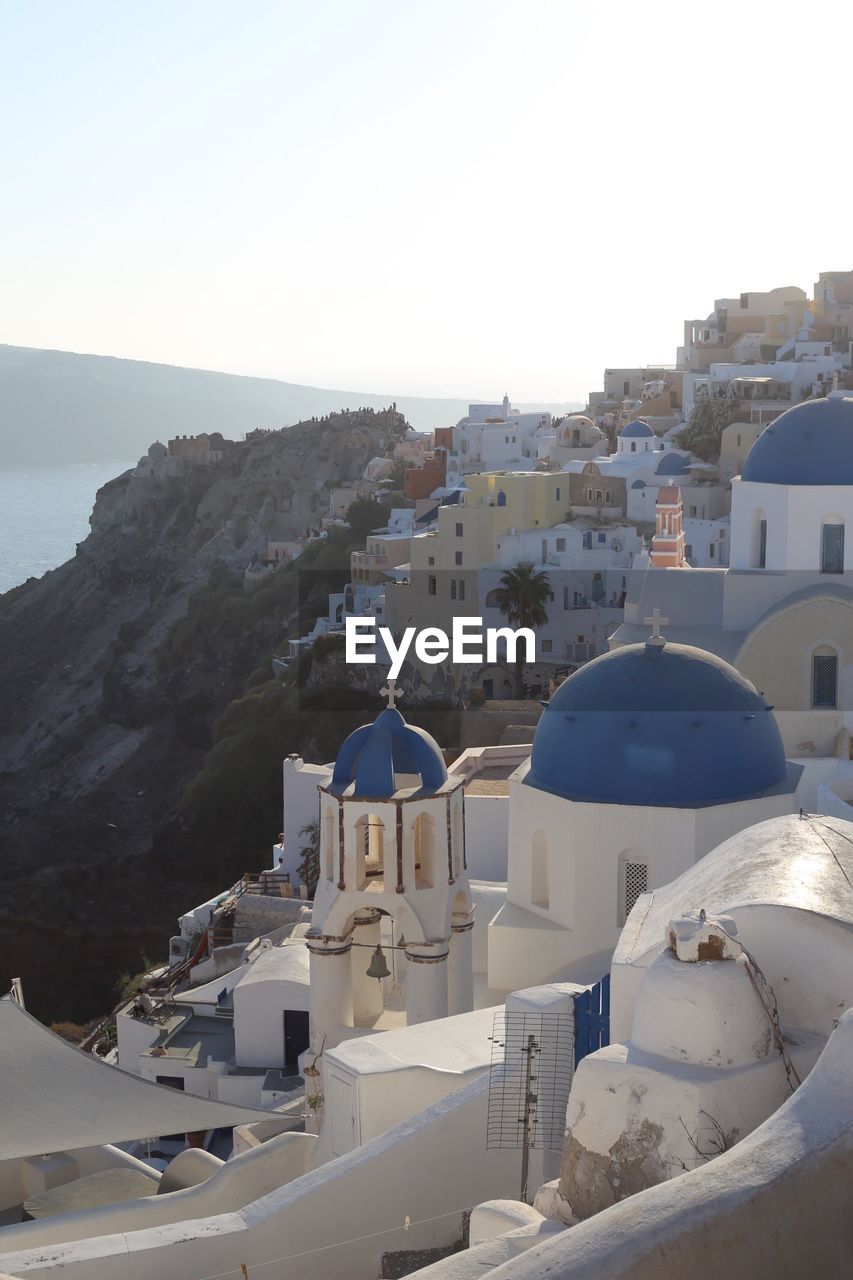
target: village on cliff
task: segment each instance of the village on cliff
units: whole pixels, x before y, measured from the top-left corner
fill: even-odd
[[[25,976],[0,1003],[0,1276],[72,1280],[365,1280],[413,1274],[429,1280],[835,1276],[853,1275],[853,538],[853,294],[853,271],[822,273],[811,294],[792,286],[716,300],[706,319],[688,321],[673,365],[609,369],[582,411],[559,418],[500,402],[472,404],[462,421],[389,441],[355,485],[332,489],[328,513],[298,538],[271,539],[245,563],[246,591],[295,560],[366,500],[382,505],[384,520],[352,555],[348,582],[306,634],[288,639],[272,662],[282,676],[319,642],[330,647],[358,619],[397,638],[474,617],[495,630],[532,625],[536,652],[524,662],[509,647],[458,669],[412,657],[393,680],[387,646],[351,674],[382,689],[385,706],[325,763],[284,758],[281,833],[270,831],[270,863],[182,914],[167,961],[78,1049],[27,1013]],[[133,472],[138,500],[173,477],[222,463],[228,444],[214,433],[153,444]],[[451,750],[407,720],[407,708],[440,692],[460,705],[460,740]]]

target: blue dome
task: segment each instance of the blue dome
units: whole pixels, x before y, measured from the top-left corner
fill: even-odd
[[[691,461],[688,456],[674,452],[669,452],[664,454],[657,466],[656,475],[683,475],[690,471]]]
[[[646,438],[653,437],[654,433],[648,424],[641,420],[637,420],[628,424],[620,434],[622,438]]]
[[[844,396],[805,401],[785,411],[763,431],[753,445],[747,457],[742,474],[743,481],[787,485],[853,485],[853,398]]]
[[[732,666],[712,654],[687,645],[647,643],[625,646],[599,657],[568,677],[547,704],[536,730],[526,784],[578,801],[679,808],[697,807],[739,801],[782,785],[788,768],[776,719],[760,693]]]
[[[398,788],[396,775],[416,775],[420,777],[422,789],[432,791],[439,789],[448,777],[441,750],[433,738],[421,728],[408,725],[399,711],[393,706],[382,711],[374,723],[357,728],[344,742],[337,756],[332,781],[333,789],[345,789],[354,784],[351,796],[375,799],[388,799]]]

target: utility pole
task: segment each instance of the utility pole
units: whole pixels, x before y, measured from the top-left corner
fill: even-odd
[[[534,1057],[539,1051],[534,1034],[527,1035],[526,1047],[521,1050],[525,1058],[524,1113],[520,1122],[523,1126],[521,1178],[521,1189],[520,1198],[523,1203],[527,1203],[528,1191],[529,1155],[532,1142],[532,1130],[535,1123],[535,1112],[538,1096],[533,1087],[537,1079],[533,1072]]]

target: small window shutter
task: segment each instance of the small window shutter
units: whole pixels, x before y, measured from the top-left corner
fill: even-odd
[[[837,700],[837,657],[833,655],[816,655],[813,659],[813,705],[817,708],[835,708]]]
[[[821,571],[825,573],[842,573],[844,568],[844,524],[824,524],[822,530],[822,546]]]
[[[625,868],[624,915],[626,920],[639,896],[647,891],[648,883],[648,866],[643,863],[625,862]]]

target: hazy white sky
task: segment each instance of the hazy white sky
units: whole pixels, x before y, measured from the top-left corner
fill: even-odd
[[[853,167],[850,162],[850,0],[807,6],[782,1],[581,3],[571,0],[153,0],[133,5],[107,0],[0,0],[0,342],[122,355],[365,391],[514,397],[519,400],[580,398],[599,383],[604,365],[673,360],[684,317],[707,314],[715,297],[791,283],[810,289],[818,270],[853,268]]]

